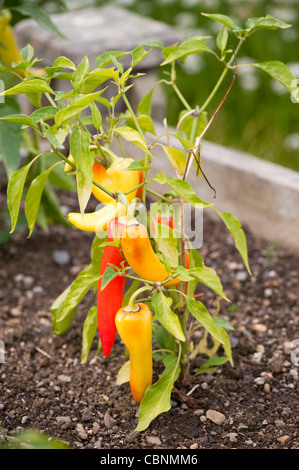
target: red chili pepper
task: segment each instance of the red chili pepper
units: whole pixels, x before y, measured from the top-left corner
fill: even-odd
[[[167,217],[157,216],[154,217],[155,221],[159,224],[164,224],[168,226],[172,229],[174,229],[174,221],[172,215],[171,215]],[[155,226],[154,221],[152,221],[151,226],[151,231],[154,235],[155,233]],[[159,228],[158,231],[159,233]]]
[[[143,186],[140,186],[137,191],[136,196],[136,198],[142,199]],[[139,184],[141,184],[142,183],[144,179],[143,172],[142,170],[139,170]]]
[[[101,291],[102,281],[101,277],[98,282],[97,299],[98,330],[105,358],[109,355],[112,349],[116,335],[115,316],[117,312],[122,306],[125,283],[126,278],[123,276],[117,276],[113,279]],[[107,267],[112,264],[120,268],[124,258],[118,248],[114,246],[107,245],[104,249],[100,270],[100,275],[103,275]],[[116,217],[109,222],[107,229],[107,241],[115,241],[116,230],[119,236],[123,226]]]

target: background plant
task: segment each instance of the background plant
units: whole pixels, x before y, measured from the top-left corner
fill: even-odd
[[[219,14],[205,14],[210,20],[222,26],[210,47],[205,37],[191,37],[180,43],[166,48],[160,42],[145,43],[130,51],[108,51],[97,58],[96,69],[91,69],[87,55],[78,66],[66,57],[58,57],[41,78],[27,73],[36,62],[30,44],[23,51],[23,60],[16,65],[26,70],[26,78],[2,93],[6,97],[24,94],[38,106],[31,115],[13,114],[2,119],[31,129],[34,134],[47,141],[51,150],[41,152],[14,173],[9,179],[7,195],[12,231],[16,228],[24,187],[29,178],[29,188],[25,196],[25,214],[31,235],[37,220],[40,203],[48,177],[54,169],[66,163],[74,169],[76,176],[78,203],[81,214],[85,212],[94,185],[107,192],[106,188],[93,179],[93,163],[101,157],[108,168],[119,154],[126,158],[125,143],[132,145],[140,157],[130,165],[129,170],[144,170],[142,201],[150,194],[171,207],[174,202],[180,202],[180,221],[182,221],[182,205],[186,203],[216,212],[232,235],[237,249],[250,273],[245,235],[238,220],[232,214],[219,212],[214,204],[201,200],[187,180],[190,162],[194,165],[201,176],[200,153],[201,140],[214,121],[216,115],[235,82],[242,61],[238,62],[238,53],[244,42],[261,29],[287,29],[290,25],[271,16],[248,19],[243,26],[236,25],[230,17]],[[125,267],[117,272],[108,268],[103,275],[103,284],[107,285],[118,274],[134,281],[124,296],[124,306],[146,290],[142,300],[149,305],[154,313],[153,339],[157,347],[154,351],[154,360],[163,363],[164,370],[155,383],[148,387],[140,406],[137,431],[145,430],[155,417],[169,409],[171,392],[175,383],[188,381],[190,361],[200,353],[209,358],[195,373],[213,372],[220,365],[228,361],[233,365],[233,361],[228,332],[232,327],[217,315],[212,317],[204,303],[198,300],[201,285],[213,290],[218,308],[220,299],[228,301],[217,273],[207,265],[186,237],[183,224],[176,229],[180,236],[175,238],[171,229],[167,236],[156,236],[156,251],[167,267],[173,269],[172,276],[181,279],[180,288],[152,282],[137,276]],[[54,333],[63,334],[69,329],[79,304],[90,289],[96,290],[102,254],[106,244],[102,237],[95,235],[91,248],[90,263],[58,297],[52,306]],[[222,66],[222,72],[215,79],[211,93],[202,97],[193,109],[177,85],[177,64],[196,54],[207,54]],[[127,96],[128,91],[141,74],[134,73],[134,68],[154,49],[160,49],[163,58],[160,68],[164,70],[163,78],[139,102],[137,109],[133,110]],[[165,132],[158,136],[151,115],[151,98],[158,85],[168,86],[182,104],[176,120],[177,128],[173,129],[164,121]],[[276,80],[290,93],[298,92],[298,87],[294,87],[294,76],[282,61],[258,62],[252,65]],[[167,145],[161,146],[174,168],[177,177],[161,174],[149,175],[154,150],[163,136],[167,136]],[[87,314],[83,327],[82,362],[86,362],[97,328],[96,308],[92,307]],[[54,91],[50,83],[57,77],[71,83],[71,91]],[[216,93],[228,78],[230,85],[220,103],[211,107]],[[116,383],[121,384],[128,380],[128,368],[125,364],[120,370]],[[30,180],[30,176],[34,165],[42,161],[46,162],[42,172]],[[202,340],[197,344],[193,343],[193,330],[199,328],[203,330]],[[126,204],[126,193],[108,191],[109,195]],[[150,187],[153,182],[168,186],[168,191],[159,193]],[[127,110],[117,114],[116,107],[119,100],[123,100]],[[189,249],[190,263],[187,268],[184,257],[185,241]],[[109,100],[103,95],[107,86],[113,87],[113,97]],[[64,145],[69,142],[72,161],[64,153]],[[46,106],[40,106],[41,94],[48,102]],[[207,348],[207,336],[212,339],[213,347]],[[123,65],[123,59],[129,59],[129,67]],[[233,39],[236,47],[230,46]]]

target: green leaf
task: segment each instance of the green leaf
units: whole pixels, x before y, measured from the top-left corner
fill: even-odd
[[[129,127],[123,126],[122,127],[118,127],[114,128],[114,132],[116,132],[122,137],[126,140],[136,145],[142,149],[146,152],[149,153],[149,152],[145,139],[135,130]]]
[[[179,116],[179,121],[181,118],[182,120],[180,126],[180,130],[185,133],[188,140],[184,142],[177,133],[176,136],[181,142],[185,149],[188,150],[194,146],[195,141],[189,144],[190,140],[193,130],[193,125],[195,117],[193,115],[189,115],[182,119],[187,112],[187,110],[183,110]],[[195,138],[200,135],[205,128],[208,122],[208,113],[204,110],[197,118],[196,129],[195,134]],[[188,145],[187,149],[184,147]]]
[[[164,173],[162,171],[160,174],[156,174],[152,179],[156,182],[162,185],[164,185],[166,183],[167,179]]]
[[[216,42],[217,46],[221,53],[222,55],[226,47],[228,38],[228,34],[227,27],[224,25],[218,34],[216,38]]]
[[[85,56],[80,63],[73,74],[73,76],[72,80],[74,88],[77,88],[82,82],[86,76],[89,70],[89,60],[87,56]]]
[[[43,80],[42,79],[32,78],[34,79],[29,79],[20,83],[19,83],[13,87],[2,92],[0,96],[6,95],[4,96],[23,94],[30,95],[30,93],[36,94],[37,93],[46,93],[55,94],[51,87]]]
[[[221,318],[217,316],[213,316],[214,323],[218,326],[227,330],[229,330],[234,331],[234,327],[228,323],[228,322]]]
[[[128,360],[122,365],[118,372],[116,380],[116,385],[119,386],[125,383],[129,382],[130,378],[130,361]]]
[[[137,108],[137,114],[140,115],[150,115],[151,113],[151,104],[152,96],[154,91],[154,87],[150,92],[145,95],[140,101]]]
[[[98,131],[102,124],[102,117],[100,112],[95,102],[92,102],[91,106],[92,108],[92,120],[93,124],[97,131]]]
[[[88,132],[80,130],[72,132],[70,139],[70,152],[76,162],[77,168],[77,183],[78,199],[81,213],[83,214],[92,192],[93,168],[93,164],[94,162],[92,154],[89,147],[90,143],[90,135]]]
[[[174,232],[171,228],[165,224],[158,224],[154,218],[151,223],[154,223],[155,231],[155,240],[157,244],[159,250],[162,254],[168,258],[171,264],[171,267],[176,267],[178,264],[178,247],[177,249],[178,241],[178,234]]]
[[[67,69],[76,70],[76,67],[72,61],[66,57],[62,56],[61,56],[56,59],[51,67],[45,67],[45,70],[47,74],[47,77],[53,77],[56,72],[62,69]]]
[[[72,315],[76,308],[89,290],[96,284],[100,277],[91,272],[86,269],[80,272],[76,278],[72,283],[69,288],[68,292],[66,294],[65,299],[61,308],[57,313],[56,320],[56,324],[59,328],[59,325],[64,323],[68,317]]]
[[[139,412],[138,425],[137,423],[136,431],[140,432],[145,430],[156,417],[162,413],[167,412],[171,407],[170,399],[171,397],[171,392],[180,372],[180,366],[177,357],[170,355],[165,362],[166,364],[165,368],[158,380],[154,385],[150,385],[146,390],[144,397],[141,402]]]
[[[248,257],[247,243],[245,234],[238,219],[233,215],[231,213],[218,211],[216,208],[213,208],[215,211],[221,218],[231,233],[234,239],[236,249],[238,250],[250,275],[251,271],[249,266]]]
[[[111,266],[108,266],[105,271],[102,278],[101,290],[103,290],[109,283],[111,281],[116,277],[118,276],[118,272]]]
[[[166,178],[166,182],[177,194],[180,197],[186,202],[191,204],[192,206],[196,207],[196,205],[201,205],[202,208],[215,205],[212,203],[208,203],[202,200],[197,196],[192,187],[187,181],[177,178],[171,177]]]
[[[34,122],[33,122],[32,118],[26,115],[22,114],[12,114],[14,115],[9,115],[2,117],[0,117],[0,120],[3,120],[15,123],[20,124],[24,126],[28,126],[34,128],[34,129],[38,129]]]
[[[234,24],[233,20],[229,16],[221,14],[214,13],[212,14],[205,13],[201,13],[202,15],[207,17],[213,20],[221,23],[229,28],[229,29],[234,30],[235,28],[239,28],[238,26]]]
[[[150,52],[150,50],[148,51],[143,48],[141,44],[140,46],[139,46],[131,52],[132,60],[130,65],[132,68],[134,67],[142,61]]]
[[[93,306],[88,312],[85,320],[83,325],[82,336],[82,341],[81,360],[81,364],[83,364],[87,361],[91,346],[97,330],[98,325],[97,312],[97,307]]]
[[[0,121],[0,159],[3,162],[8,180],[14,172],[18,169],[20,162],[20,147],[22,135],[22,130],[20,125],[5,121]],[[0,106],[0,116],[6,117],[5,116],[20,112],[19,105],[14,97],[7,97],[4,104],[3,102]],[[16,82],[11,80],[11,74],[0,73],[0,80],[2,80],[5,88],[11,86]]]
[[[165,296],[162,292],[158,292],[153,295],[151,303],[156,315],[157,319],[167,330],[171,334],[176,338],[181,341],[186,341],[185,336],[182,330],[182,328],[177,315],[171,310],[172,298]]]
[[[233,363],[229,338],[226,331],[222,328],[216,325],[213,319],[209,313],[206,307],[201,302],[197,300],[192,297],[186,296],[187,307],[191,313],[196,319],[210,334],[210,335],[221,343],[229,360],[232,365]]]
[[[216,326],[215,322],[210,314],[204,304],[197,300],[191,297],[187,296],[186,297],[187,306],[191,313],[196,319],[211,335],[213,337],[222,343],[223,339],[220,328]]]
[[[162,147],[169,160],[174,168],[175,169],[177,170],[180,175],[183,175],[185,168],[187,158],[186,155],[182,150],[162,145]]]
[[[28,238],[30,237],[34,228],[40,204],[42,193],[47,179],[50,173],[55,167],[62,162],[57,162],[52,166],[42,173],[37,176],[32,182],[27,193],[25,201],[25,213],[29,228],[29,233]]]
[[[114,68],[108,68],[110,69],[105,69],[90,71],[86,76],[83,81],[81,85],[81,91],[84,93],[91,93],[95,89],[108,80],[112,80],[117,81],[119,75],[119,71]],[[97,101],[102,102],[100,101],[105,99],[101,98],[98,98]],[[104,104],[108,107],[107,103]],[[109,106],[110,104],[108,100]]]
[[[100,55],[96,58],[96,66],[97,68],[101,68],[113,63],[112,56],[114,59],[118,59],[125,56],[129,54],[129,52],[119,51],[108,51]]]
[[[29,16],[35,20],[42,28],[51,32],[63,39],[67,39],[59,30],[55,24],[52,21],[46,12],[36,5],[25,4],[20,6],[11,8],[17,11],[23,15]]]
[[[229,357],[221,357],[215,356],[210,358],[203,364],[200,367],[194,375],[195,376],[205,373],[212,373],[216,372],[217,368],[217,366],[222,365],[229,361]]]
[[[12,175],[8,182],[7,191],[7,202],[11,220],[11,229],[10,234],[14,231],[18,218],[21,199],[27,175],[32,165],[42,154],[39,154],[26,165],[15,172]]]
[[[35,124],[41,121],[45,121],[51,119],[53,119],[59,110],[59,108],[52,106],[46,106],[39,109],[36,109],[30,116],[34,124]]]
[[[295,90],[299,89],[296,78],[293,75],[287,66],[283,62],[279,61],[266,61],[268,62],[254,63],[250,64],[262,70],[267,73],[273,78],[283,85],[287,89],[289,93],[293,94]]]
[[[200,282],[206,286],[211,289],[219,296],[223,298],[228,301],[230,301],[229,300],[224,293],[221,281],[219,277],[214,270],[205,266],[202,268],[193,268],[189,269],[189,273],[195,277]]]
[[[100,270],[100,268],[101,262],[105,247],[103,242],[107,239],[105,238],[107,237],[101,238],[96,235],[95,236],[92,243],[90,251],[91,263],[91,270],[94,274],[98,274]]]
[[[69,122],[77,115],[83,110],[91,104],[104,90],[98,92],[85,95],[75,101],[68,106],[59,110],[55,116],[55,123],[57,127],[64,125]]]
[[[250,34],[258,30],[263,29],[268,29],[272,30],[277,29],[285,29],[291,27],[291,24],[288,24],[278,19],[277,19],[270,15],[266,15],[265,17],[249,18],[246,23],[245,28],[250,31],[249,32]]]
[[[77,305],[71,310],[69,312],[62,322],[57,323],[57,319],[61,314],[62,309],[66,298],[70,290],[70,286],[68,286],[54,301],[50,308],[52,315],[52,321],[53,329],[54,333],[58,335],[62,335],[66,333],[70,327],[72,321],[77,309]]]
[[[203,52],[211,52],[210,47],[205,44],[202,39],[206,39],[201,37],[190,38],[185,40],[171,53],[168,56],[160,65],[162,66],[170,63],[178,59],[184,61],[187,56],[193,54]]]

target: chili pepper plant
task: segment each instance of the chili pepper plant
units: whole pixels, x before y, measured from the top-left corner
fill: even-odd
[[[250,272],[245,234],[240,223],[232,213],[218,211],[215,198],[209,203],[200,198],[200,188],[207,183],[213,195],[213,175],[206,175],[200,156],[201,141],[234,89],[238,68],[246,65],[238,58],[243,42],[260,29],[282,29],[291,26],[271,16],[250,19],[241,27],[225,15],[204,13],[220,26],[215,38],[195,36],[168,47],[157,41],[147,42],[130,51],[108,51],[98,56],[95,68],[91,67],[87,56],[77,65],[65,56],[59,57],[38,76],[31,69],[36,63],[31,44],[21,51],[22,60],[11,65],[13,73],[19,77],[19,82],[1,94],[7,96],[25,94],[37,107],[30,115],[14,114],[1,118],[23,126],[23,133],[32,132],[37,140],[48,142],[48,149],[40,152],[12,174],[8,182],[7,197],[12,232],[16,228],[24,186],[37,162],[56,160],[32,179],[25,195],[25,211],[30,237],[36,223],[41,199],[51,172],[63,164],[65,177],[76,179],[78,211],[67,214],[73,229],[94,232],[88,265],[63,292],[59,293],[51,308],[54,332],[61,336],[68,331],[80,303],[88,291],[94,291],[94,306],[88,311],[83,325],[81,363],[87,362],[94,337],[100,342],[97,353],[110,360],[117,334],[128,353],[119,359],[120,367],[116,382],[140,404],[137,431],[144,431],[158,415],[169,410],[172,387],[190,383],[190,364],[200,355],[202,364],[192,378],[193,384],[197,374],[214,371],[225,362],[233,363],[229,334],[231,326],[219,316],[220,301],[229,302],[217,272],[205,263],[198,248],[186,231],[185,206],[191,206],[195,211],[214,211],[231,234],[246,268]],[[209,54],[223,67],[219,77],[211,77],[213,87],[209,96],[205,96],[195,109],[189,105],[177,85],[176,76],[177,65],[193,54]],[[164,131],[157,133],[157,124],[152,117],[152,97],[158,85],[175,93],[182,106],[175,129],[169,128],[165,119],[159,125]],[[161,52],[161,77],[152,89],[147,91],[134,110],[130,96],[135,83],[142,74],[135,69],[155,49]],[[249,64],[260,69],[279,82],[292,94],[299,92],[296,81],[285,64],[280,60]],[[154,172],[155,154],[158,148],[160,157],[170,162],[173,171],[172,175]],[[211,315],[206,307],[203,285],[215,293],[215,315]],[[100,201],[97,210],[91,213],[86,210],[90,197]],[[55,79],[65,80],[67,91],[53,89]],[[198,175],[196,189],[187,181],[191,171]],[[194,331],[202,331],[202,336],[194,335]],[[155,204],[148,210],[149,200]],[[17,74],[20,69],[24,78]]]

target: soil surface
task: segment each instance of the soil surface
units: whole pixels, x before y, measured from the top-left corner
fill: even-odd
[[[299,316],[299,258],[265,241],[256,238],[246,229],[252,277],[248,276],[230,235],[221,222],[204,218],[204,243],[200,251],[207,265],[215,268],[222,279],[224,290],[232,304],[221,301],[219,315],[235,328],[229,332],[234,360],[234,367],[227,363],[219,367],[214,374],[194,375],[199,365],[208,359],[202,355],[192,367],[190,383],[172,392],[172,410],[157,417],[145,431],[137,434],[133,432],[137,423],[138,406],[131,397],[128,383],[117,387],[115,381],[119,368],[125,361],[123,345],[117,336],[111,356],[104,359],[102,352],[97,353],[98,337],[94,339],[88,361],[83,365],[80,361],[83,323],[89,308],[95,304],[95,295],[91,290],[82,301],[69,331],[63,336],[53,335],[50,307],[53,301],[88,263],[92,234],[52,225],[48,233],[35,229],[31,238],[27,239],[27,232],[18,234],[0,246],[0,338],[5,349],[5,362],[0,364],[0,442],[13,443],[15,433],[21,430],[34,429],[61,440],[75,449],[299,449],[298,407],[298,356],[293,342],[299,338],[298,320]],[[212,314],[217,310],[214,293],[203,288],[203,301]],[[69,209],[77,205],[69,195],[63,202]],[[57,250],[67,250],[66,258],[57,259]],[[6,200],[1,194],[1,208]],[[155,380],[158,372],[155,364]]]

